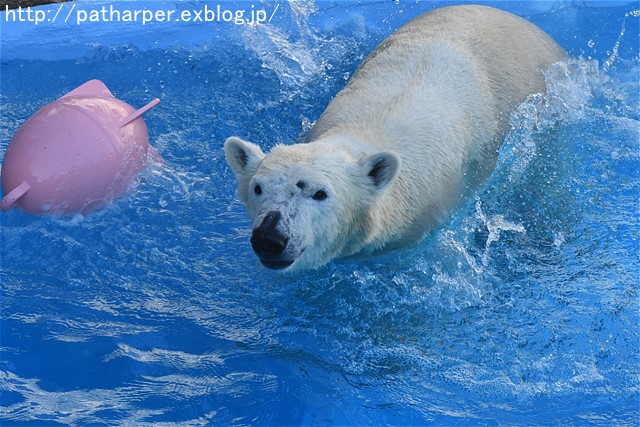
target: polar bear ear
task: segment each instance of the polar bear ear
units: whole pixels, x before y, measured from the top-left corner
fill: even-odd
[[[236,137],[230,137],[225,141],[224,148],[225,155],[227,162],[235,175],[239,178],[247,174],[253,176],[257,170],[260,163],[265,156],[261,149],[255,144],[248,142]]]
[[[246,203],[248,196],[248,187],[251,180],[265,156],[261,149],[255,144],[248,142],[236,137],[230,137],[225,141],[224,148],[225,156],[228,164],[236,176],[238,183],[238,194],[241,200]]]
[[[399,172],[401,163],[400,157],[396,154],[392,152],[379,152],[364,159],[361,163],[365,173],[370,182],[376,189],[381,190],[383,189],[395,179]]]

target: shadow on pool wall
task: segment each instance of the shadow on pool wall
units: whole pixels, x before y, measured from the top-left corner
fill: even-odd
[[[417,246],[359,263],[336,262],[316,271],[284,277],[261,268],[249,245],[249,221],[235,194],[235,182],[223,159],[222,142],[234,133],[260,143],[264,149],[300,139],[374,46],[397,27],[435,4],[385,1],[280,3],[272,22],[258,27],[197,23],[103,24],[1,23],[0,155],[17,129],[35,110],[92,77],[105,81],[116,96],[138,106],[158,95],[163,102],[146,118],[151,143],[160,149],[167,164],[150,166],[131,195],[88,217],[46,218],[15,212],[0,216],[1,424],[118,425],[637,425],[638,415],[638,219],[638,15],[636,3],[539,3],[487,2],[526,17],[547,31],[576,58],[549,71],[550,93],[528,100],[513,117],[514,128],[505,141],[496,172],[484,188],[439,231]],[[205,2],[122,2],[121,7],[196,9]],[[72,4],[87,10],[110,3],[77,1],[62,6],[67,14]],[[276,3],[263,2],[258,5],[273,13]],[[617,53],[605,73],[602,65]]]

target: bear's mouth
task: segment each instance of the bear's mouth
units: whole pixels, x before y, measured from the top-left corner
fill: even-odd
[[[263,259],[261,258],[260,260],[263,265],[269,269],[278,270],[284,269],[288,267],[292,264],[293,264],[294,260],[277,260]]]

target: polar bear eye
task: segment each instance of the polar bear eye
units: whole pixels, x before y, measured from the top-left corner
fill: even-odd
[[[313,200],[320,201],[325,200],[327,197],[327,193],[323,190],[318,190],[313,196]]]
[[[254,192],[256,195],[260,195],[262,194],[262,190],[260,186],[261,185],[256,185],[254,188]]]

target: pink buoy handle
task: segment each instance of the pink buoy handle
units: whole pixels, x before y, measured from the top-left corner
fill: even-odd
[[[149,110],[154,107],[159,103],[160,103],[160,99],[156,98],[143,107],[137,110],[132,113],[119,123],[117,127],[121,128],[127,125],[136,119],[141,116]]]
[[[14,207],[20,198],[24,196],[30,188],[29,184],[25,180],[23,182],[7,194],[0,202],[0,208],[2,211],[6,211]]]

